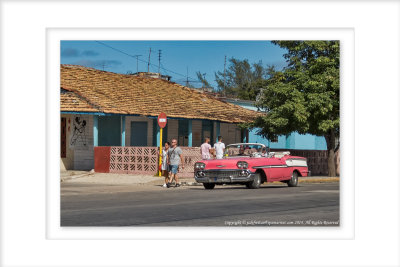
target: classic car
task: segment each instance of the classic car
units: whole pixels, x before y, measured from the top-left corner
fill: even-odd
[[[258,143],[238,143],[228,145],[225,150],[223,159],[214,159],[202,160],[195,163],[194,168],[194,172],[195,180],[199,183],[203,183],[205,189],[213,189],[215,185],[230,184],[239,184],[246,185],[247,188],[254,189],[259,188],[262,183],[277,181],[287,183],[289,187],[294,187],[298,185],[298,176],[309,176],[310,174],[308,170],[307,161],[304,157],[293,156],[288,152],[269,152],[265,145]]]

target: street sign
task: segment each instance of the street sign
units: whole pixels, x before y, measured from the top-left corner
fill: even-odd
[[[166,126],[167,122],[167,116],[166,114],[162,112],[162,113],[159,114],[158,118],[157,122],[158,120],[158,126],[159,124],[160,128],[164,128]]]

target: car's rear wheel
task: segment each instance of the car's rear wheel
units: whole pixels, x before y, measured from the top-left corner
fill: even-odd
[[[249,181],[246,185],[247,188],[252,189],[256,189],[260,187],[261,183],[261,177],[259,173],[256,173],[254,176],[254,180],[250,182]]]
[[[296,171],[294,172],[293,173],[290,180],[287,182],[289,187],[296,187],[298,184],[298,174]]]
[[[203,183],[204,188],[207,189],[214,189],[215,185],[214,183]]]

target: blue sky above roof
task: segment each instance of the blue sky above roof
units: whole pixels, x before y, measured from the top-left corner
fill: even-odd
[[[101,40],[97,41],[61,41],[61,64],[72,64],[81,65],[98,69],[118,73],[125,74],[129,72],[144,72],[148,70],[149,52],[151,47],[150,64],[150,72],[158,72],[158,68],[159,50],[161,50],[161,74],[172,76],[172,81],[182,84],[186,84],[187,74],[189,77],[189,81],[196,87],[201,87],[201,83],[197,82],[196,72],[200,71],[210,83],[212,86],[216,87],[215,77],[214,73],[218,71],[223,71],[224,67],[224,57],[227,56],[227,68],[229,63],[228,60],[233,57],[241,60],[248,59],[250,64],[262,61],[264,66],[273,65],[278,69],[280,69],[287,65],[283,56],[284,50],[268,41],[106,41]],[[141,55],[138,62],[135,55]]]

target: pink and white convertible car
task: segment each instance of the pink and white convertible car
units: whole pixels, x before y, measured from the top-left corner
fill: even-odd
[[[242,184],[251,189],[259,188],[262,183],[276,181],[285,182],[291,187],[297,186],[299,176],[309,176],[310,174],[308,170],[307,161],[305,157],[291,156],[289,152],[267,152],[267,146],[257,143],[239,143],[227,145],[223,159],[216,159],[204,160],[196,162],[194,168],[194,174],[196,182],[203,183],[205,189],[213,189],[215,185],[230,184]]]

